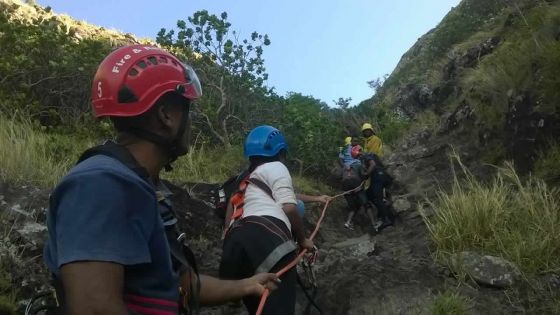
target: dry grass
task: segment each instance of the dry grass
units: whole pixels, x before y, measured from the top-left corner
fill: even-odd
[[[560,196],[558,190],[549,188],[542,180],[531,177],[524,181],[516,173],[511,163],[499,169],[495,178],[489,183],[484,183],[476,179],[461,162],[460,158],[456,155],[451,157],[460,165],[462,180],[456,174],[450,192],[442,190],[438,191],[435,198],[425,202],[436,211],[433,217],[423,216],[435,245],[437,258],[444,259],[450,254],[467,250],[472,250],[501,256],[514,262],[525,272],[560,272],[560,234],[558,230],[560,223]]]

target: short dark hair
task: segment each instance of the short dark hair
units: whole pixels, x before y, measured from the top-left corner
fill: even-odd
[[[258,166],[266,163],[280,161],[281,157],[287,153],[288,152],[284,149],[280,150],[275,156],[267,157],[269,156],[253,156],[249,157],[250,164],[249,169],[250,172],[254,171]]]
[[[190,106],[190,100],[174,92],[168,92],[161,96],[156,102],[149,110],[142,114],[137,116],[129,117],[111,117],[111,120],[115,128],[118,132],[124,132],[139,128],[145,129],[146,128],[150,128],[152,123],[152,118],[155,112],[162,106]],[[127,106],[127,104],[123,104],[122,106]]]

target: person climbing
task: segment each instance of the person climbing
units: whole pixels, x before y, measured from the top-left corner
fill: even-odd
[[[353,137],[349,137],[345,138],[345,142],[346,144],[342,151],[339,153],[339,157],[338,161],[339,165],[343,170],[348,168],[349,167],[353,164],[361,163],[360,162],[360,161],[356,159],[352,158],[351,152],[352,148],[353,147],[359,144],[359,140],[358,137],[352,136]]]
[[[364,153],[360,148],[356,147],[356,150],[353,151],[353,156],[360,159],[364,166],[364,177],[369,178],[369,184],[366,190],[366,194],[369,201],[373,203],[377,209],[377,216],[378,220],[375,224],[375,229],[379,231],[384,228],[393,225],[394,221],[391,209],[387,207],[385,200],[387,196],[387,191],[390,187],[393,181],[391,176],[387,172],[379,157],[373,153]]]
[[[239,281],[223,280],[198,274],[194,257],[177,233],[175,212],[169,199],[170,193],[160,178],[160,171],[188,151],[191,124],[189,113],[190,104],[202,95],[201,85],[193,69],[168,52],[157,47],[142,45],[131,45],[114,50],[101,63],[93,80],[92,96],[93,110],[96,117],[110,117],[117,132],[116,140],[86,151],[80,160],[58,184],[51,195],[47,217],[48,237],[44,250],[45,263],[52,274],[61,308],[59,312],[65,314],[176,314],[190,312],[197,313],[198,304],[215,304],[250,296],[260,296],[266,287],[273,288],[276,275],[269,273],[259,273]]]
[[[223,252],[220,267],[220,277],[227,279],[237,279],[246,278],[260,272],[277,272],[295,258],[297,247],[293,241],[293,234],[300,247],[309,250],[314,250],[314,243],[305,237],[302,218],[300,217],[296,208],[296,199],[289,171],[283,163],[288,147],[283,134],[277,129],[271,126],[259,126],[252,130],[246,138],[244,146],[244,155],[250,161],[249,173],[241,183],[239,191],[232,195],[226,216],[226,230],[223,246]],[[293,268],[281,276],[277,290],[271,294],[264,308],[263,314],[294,314],[296,298],[296,270]],[[259,297],[247,296],[242,299],[250,314],[254,314],[258,309]]]
[[[370,221],[372,228],[375,228],[375,220],[372,207],[368,200],[367,195],[362,184],[369,169],[364,170],[364,166],[359,158],[362,149],[360,145],[356,145],[352,147],[351,153],[352,157],[361,163],[353,164],[344,170],[342,182],[343,188],[346,191],[356,189],[356,191],[345,195],[349,210],[349,213],[347,219],[344,224],[344,227],[353,230],[353,219],[357,212],[363,207]]]
[[[382,140],[376,135],[374,130],[372,124],[368,123],[364,123],[361,128],[364,139],[364,147],[363,149],[365,153],[374,153],[379,157],[383,157],[383,147]]]

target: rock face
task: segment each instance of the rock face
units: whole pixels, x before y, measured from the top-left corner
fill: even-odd
[[[520,278],[521,274],[518,268],[511,262],[499,257],[484,255],[484,256],[474,252],[465,251],[452,257],[452,265],[456,272],[463,271],[479,284],[500,288],[506,288],[514,285],[516,281]]]

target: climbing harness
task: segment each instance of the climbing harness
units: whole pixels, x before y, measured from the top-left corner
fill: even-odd
[[[326,211],[332,200],[339,198],[345,195],[350,194],[357,191],[363,187],[360,185],[355,188],[334,196],[332,197],[326,202],[324,207],[323,207],[321,215],[318,220],[315,228],[309,238],[311,240],[313,240],[318,232],[321,224],[326,214]],[[283,268],[276,273],[277,278],[281,276],[299,263],[304,256],[308,251],[307,249],[302,249],[299,253],[296,258]],[[261,315],[262,313],[267,299],[270,294],[270,290],[266,287],[263,293],[257,310],[255,315]]]

